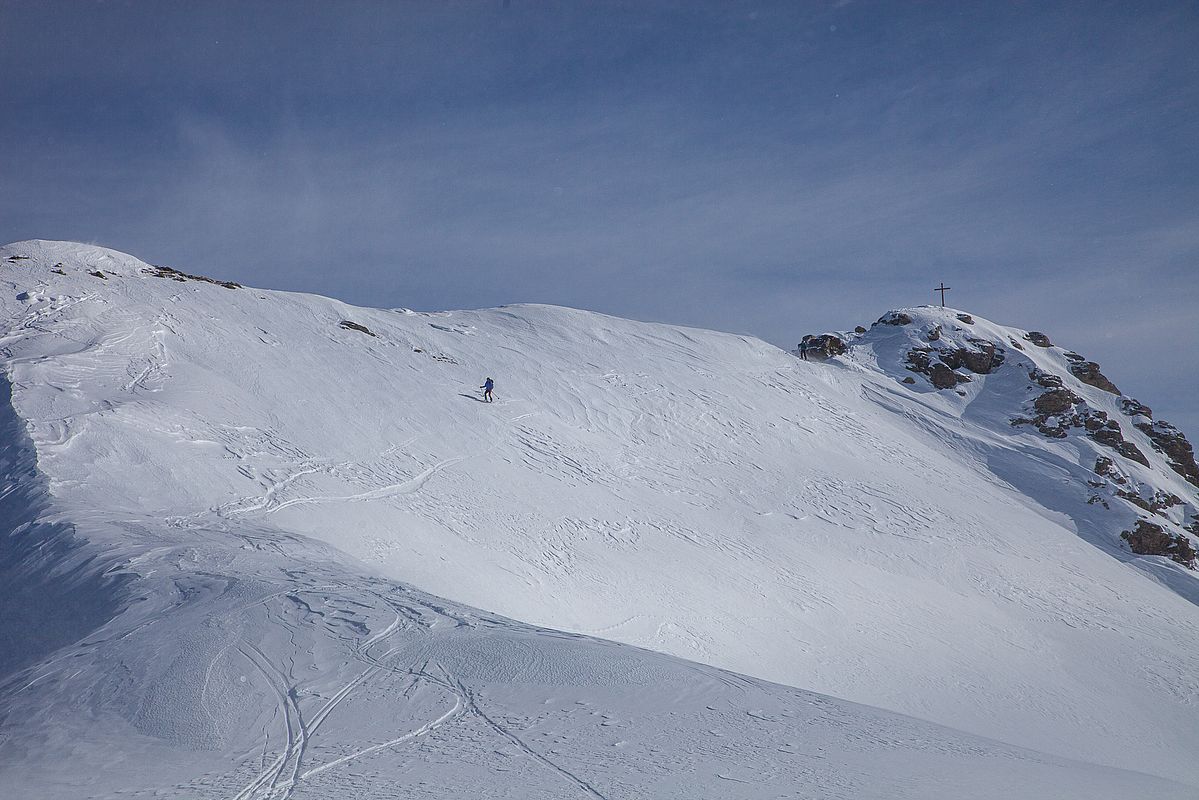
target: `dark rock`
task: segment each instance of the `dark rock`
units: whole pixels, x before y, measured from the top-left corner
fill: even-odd
[[[1153,443],[1154,449],[1162,453],[1168,458],[1171,468],[1192,484],[1199,487],[1199,467],[1196,463],[1192,446],[1181,432],[1168,422],[1160,420],[1151,424],[1143,422],[1134,422],[1135,427],[1147,435]]]
[[[1160,515],[1166,510],[1182,503],[1182,499],[1175,495],[1161,490],[1155,490],[1152,496],[1147,499],[1137,492],[1121,489],[1116,491],[1116,495],[1126,500],[1144,510]]]
[[[1082,382],[1113,394],[1120,395],[1120,390],[1100,372],[1099,366],[1096,362],[1072,361],[1069,367],[1072,374]]]
[[[1116,495],[1143,509],[1147,511],[1151,510],[1150,503],[1142,498],[1138,493],[1128,490],[1121,489],[1115,492]]]
[[[241,285],[231,281],[221,281],[203,276],[186,273],[170,267],[152,265],[148,271],[151,275],[181,282],[185,282],[190,280],[208,283],[231,289],[240,289]]]
[[[927,375],[931,367],[930,353],[932,352],[930,348],[913,348],[907,353],[906,360],[908,369]]]
[[[1075,404],[1082,400],[1078,396],[1066,389],[1055,389],[1044,393],[1035,399],[1034,406],[1039,413],[1045,415],[1057,415],[1072,409]]]
[[[960,382],[964,382],[969,381],[969,378],[958,374],[944,364],[939,363],[932,366],[929,372],[929,377],[933,385],[938,389],[946,389],[955,387]]]
[[[846,350],[846,344],[841,338],[833,334],[824,334],[807,337],[808,354],[817,358],[827,358],[844,354]]]
[[[1121,431],[1104,428],[1092,431],[1090,435],[1095,441],[1106,446],[1114,448],[1119,448],[1124,441]]]
[[[972,325],[974,324],[974,320],[971,315],[963,313],[956,315],[956,318],[960,321],[966,324]]]
[[[1121,408],[1124,414],[1130,416],[1144,416],[1152,419],[1153,414],[1151,408],[1132,398],[1124,397],[1121,400]]]
[[[1042,333],[1034,331],[1030,331],[1026,333],[1024,338],[1035,345],[1045,348],[1052,347],[1052,343],[1046,335]]]
[[[366,327],[348,320],[342,320],[338,326],[344,329],[357,331],[377,338],[375,334]]]
[[[1114,474],[1115,463],[1112,459],[1105,456],[1099,456],[1096,461],[1093,472],[1101,476],[1108,477],[1112,477]]]
[[[1196,552],[1188,539],[1184,535],[1168,533],[1161,525],[1138,519],[1133,531],[1124,531],[1120,536],[1127,541],[1132,552],[1142,555],[1164,556],[1192,569],[1195,569]]]
[[[891,312],[878,320],[878,323],[898,326],[910,324],[912,321],[911,317],[905,313],[899,312]]]
[[[1139,449],[1136,445],[1128,441],[1123,441],[1115,448],[1122,456],[1138,462],[1147,467],[1151,466],[1150,465],[1147,458]]]
[[[1009,340],[1010,345],[1016,349],[1020,350],[1024,350],[1024,347],[1019,343],[1013,339]]]
[[[979,374],[989,374],[1004,361],[1003,353],[996,348],[994,344],[986,343],[979,351],[963,349],[958,350],[959,357],[966,367],[973,372]]]
[[[1084,357],[1077,353],[1072,351],[1068,351],[1064,353],[1066,359],[1072,362],[1081,362],[1086,361]]]
[[[939,359],[948,367],[955,370],[963,367],[977,374],[990,374],[996,368],[1004,362],[1004,354],[991,343],[978,340],[972,340],[982,349],[976,350],[967,348],[943,349],[936,351]]]
[[[854,332],[859,334],[863,334],[867,332],[867,329],[861,325],[855,327]]]
[[[845,353],[847,348],[844,341],[836,336],[829,334],[818,338],[823,339],[823,349],[830,355],[841,355]]]
[[[911,376],[906,376],[902,381],[902,383],[907,384],[915,384],[915,378]]]
[[[1037,415],[1031,419],[1022,417],[1011,419],[1011,425],[1016,426],[1028,424],[1035,426],[1041,434],[1051,438],[1064,438],[1071,429],[1082,429],[1088,437],[1100,444],[1113,449],[1122,455],[1148,466],[1147,458],[1134,445],[1124,439],[1123,432],[1116,421],[1109,418],[1106,412],[1092,408],[1081,398],[1069,390],[1060,386],[1060,380],[1055,376],[1035,370],[1029,373],[1031,379],[1046,387],[1053,387],[1033,400]],[[1102,457],[1096,463],[1096,472],[1103,475],[1115,465],[1110,458]]]
[[[1156,512],[1183,504],[1183,500],[1176,495],[1161,490],[1157,490],[1154,495],[1152,509]]]
[[[1055,389],[1063,387],[1063,380],[1058,376],[1035,368],[1029,372],[1029,378],[1036,383],[1044,388]]]
[[[926,337],[928,341],[936,341],[941,338],[942,328],[938,325],[933,328],[928,332]]]

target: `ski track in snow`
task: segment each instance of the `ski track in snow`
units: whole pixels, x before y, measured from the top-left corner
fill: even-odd
[[[409,480],[349,495],[325,497],[298,497],[271,504],[265,508],[266,513],[272,513],[295,505],[346,502],[359,502],[383,499],[399,495],[414,493],[420,490],[430,478],[445,468],[463,461],[466,457],[458,457],[443,461],[430,467]]]
[[[1194,522],[1199,497],[1108,394],[1075,381],[1061,348],[1007,349],[1010,368],[936,393],[902,359],[933,340],[1014,342],[1023,334],[979,319],[964,329],[949,310],[913,309],[909,326],[875,325],[838,361],[805,363],[755,340],[538,306],[424,315],[351,308],[335,301],[154,277],[139,261],[88,246],[27,243],[31,263],[0,259],[12,291],[0,298],[7,324],[0,345],[25,443],[10,442],[4,493],[23,569],[126,580],[128,603],[86,635],[0,682],[0,710],[23,719],[45,745],[27,751],[21,730],[0,730],[0,775],[40,795],[118,797],[128,789],[110,765],[143,758],[147,784],[128,793],[225,800],[299,800],[314,796],[447,796],[626,797],[760,798],[797,789],[827,797],[1184,797],[1194,792],[1127,769],[1199,783],[1187,745],[1199,736],[1192,700],[1199,690],[1199,594],[1192,576],[1167,560],[1131,556],[1118,533],[1142,514],[1096,477],[1095,457],[1112,454],[1080,433],[1051,441],[1009,422],[1031,404],[1026,374],[1042,368],[1121,425],[1152,466],[1116,458],[1127,483],[1177,495],[1182,502],[1148,514],[1173,530]],[[462,398],[488,373],[498,378],[495,404]],[[854,706],[740,674],[821,690],[878,708]],[[59,526],[90,549],[75,552],[38,525]],[[374,338],[338,327],[347,318],[371,328]],[[932,729],[883,707],[965,731]],[[610,637],[657,653],[589,639],[583,633]],[[1043,754],[992,742],[1018,740]],[[159,748],[130,756],[133,741]]]

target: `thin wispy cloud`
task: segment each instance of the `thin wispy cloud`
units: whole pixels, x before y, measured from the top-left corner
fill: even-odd
[[[1198,13],[1187,3],[1136,9],[1100,4],[1026,8],[1006,4],[526,3],[413,6],[305,4],[201,5],[30,3],[1,10],[0,93],[9,112],[0,121],[0,182],[21,189],[0,194],[0,236],[93,239],[146,257],[251,283],[330,294],[361,303],[437,309],[534,301],[752,333],[789,347],[805,332],[856,325],[894,306],[933,302],[937,280],[955,286],[948,300],[999,321],[1054,331],[1092,358],[1189,429],[1199,429],[1196,301],[1199,108]],[[1147,323],[1166,326],[1160,347],[1133,346]]]

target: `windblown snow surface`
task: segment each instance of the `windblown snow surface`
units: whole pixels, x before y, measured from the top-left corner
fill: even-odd
[[[1120,418],[1120,398],[1075,380],[1060,349],[1030,346],[1020,331],[937,308],[908,309],[911,325],[875,325],[839,357],[811,362],[749,337],[636,322],[545,305],[440,314],[357,308],[322,297],[216,285],[93,246],[36,241],[1,247],[4,382],[0,390],[0,580],[0,796],[7,798],[1088,798],[1194,798],[1199,790],[1199,585],[1188,569],[1165,558],[1133,555],[1118,534],[1139,516],[1091,467],[1106,454],[1130,483],[1159,488],[1182,501],[1159,514],[1172,531],[1194,520],[1198,494],[1132,425],[1123,434],[1146,454],[1146,467],[1079,435],[1051,439],[1009,419],[1029,402],[1031,368],[1052,372],[1093,407]],[[903,366],[904,354],[936,325],[944,340],[976,338],[1004,345],[1004,368],[941,392]],[[477,386],[495,377],[496,402],[481,403]]]

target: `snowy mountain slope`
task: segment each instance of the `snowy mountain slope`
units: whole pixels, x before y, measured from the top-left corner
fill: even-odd
[[[139,542],[139,524],[113,522],[110,532],[139,574],[134,601],[86,637],[1,685],[0,783],[6,797],[355,798],[427,797],[562,798],[758,798],[799,795],[826,798],[1186,798],[1194,789],[1157,777],[1060,759],[827,697],[768,683],[622,645],[520,624],[365,575],[316,543],[247,524],[227,530],[175,529]]]
[[[140,587],[194,537],[216,553],[248,531],[289,551],[314,537],[369,564],[380,575],[529,623],[596,635],[897,711],[1057,755],[1199,783],[1193,752],[1199,649],[1193,575],[1167,558],[1133,557],[1120,549],[1098,504],[1078,500],[1091,438],[1056,439],[1004,419],[1006,404],[1028,402],[1027,378],[1000,370],[949,390],[902,384],[906,354],[938,311],[921,309],[910,325],[876,326],[833,363],[806,363],[757,340],[544,307],[430,314],[359,309],[323,298],[212,285],[88,246],[33,241],[4,248],[6,349],[15,410],[25,422],[52,500],[52,518],[83,533],[82,553],[128,561]],[[1128,480],[1167,487],[1185,502],[1167,510],[1180,526],[1192,519],[1196,493],[1146,445],[1147,468],[1112,459]],[[488,373],[497,379],[497,403],[484,405],[474,389]],[[988,336],[1024,335],[976,319]],[[1103,494],[1117,523],[1132,513],[1084,481]]]

